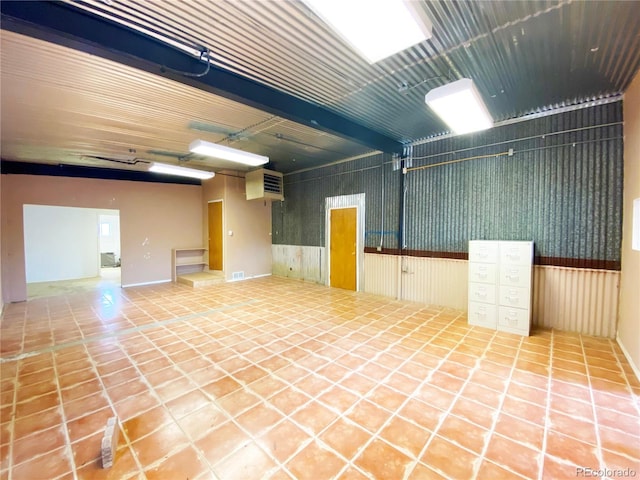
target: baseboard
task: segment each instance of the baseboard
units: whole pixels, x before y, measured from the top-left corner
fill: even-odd
[[[122,285],[122,288],[132,287],[141,286],[151,285],[165,283],[169,283],[173,280],[169,279],[165,279],[167,280],[162,280],[147,282],[138,283]]]
[[[268,274],[260,274],[251,276],[247,276],[240,279],[230,279],[226,280],[226,283],[231,283],[244,281],[246,280],[258,278],[270,276],[273,274],[269,273],[266,273]]]
[[[629,353],[621,342],[618,334],[616,334],[616,341],[621,349],[624,355],[631,367],[638,381],[640,381],[640,371],[639,367],[635,365]]]

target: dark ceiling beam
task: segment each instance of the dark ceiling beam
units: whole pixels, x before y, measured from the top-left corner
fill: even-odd
[[[0,159],[0,174],[29,175],[38,175],[115,180],[123,180],[140,182],[163,183],[190,185],[201,185],[202,181],[197,179],[172,175],[167,175],[144,171],[118,169],[62,164],[49,164],[12,161]]]
[[[298,123],[357,142],[373,149],[389,153],[401,153],[403,145],[396,140],[322,107],[212,65],[206,75],[196,78],[185,76],[171,71],[201,73],[206,66],[199,59],[152,37],[68,4],[40,1],[1,1],[0,6],[2,17],[1,28],[75,49],[105,58],[174,80]],[[34,63],[33,68],[36,75],[38,66]]]

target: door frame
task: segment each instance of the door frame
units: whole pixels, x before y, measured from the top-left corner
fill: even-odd
[[[207,222],[207,240],[206,244],[207,248],[207,270],[209,270],[210,261],[209,254],[210,256],[209,245],[210,232],[209,229],[209,204],[214,203],[221,203],[222,229],[222,271],[226,272],[225,268],[226,266],[226,257],[227,245],[225,232],[226,230],[226,218],[224,204],[224,199],[215,199],[213,200],[207,200],[207,210],[206,214]]]
[[[365,193],[330,197],[325,197],[325,270],[326,274],[325,281],[326,286],[330,286],[330,240],[331,228],[330,213],[332,209],[352,208],[356,207],[356,291],[362,291],[364,288],[364,236],[365,214]]]

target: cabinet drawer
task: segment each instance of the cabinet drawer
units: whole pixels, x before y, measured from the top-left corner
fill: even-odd
[[[530,290],[526,288],[507,286],[499,286],[499,304],[503,306],[523,308],[527,309],[530,305]]]
[[[527,242],[500,242],[500,261],[501,265],[528,265],[532,263],[533,257],[533,242],[525,241]]]
[[[469,285],[469,295],[468,297],[470,302],[496,303],[496,288],[493,284],[488,284],[471,282]]]
[[[495,264],[473,263],[469,263],[469,281],[472,282],[491,283],[495,283],[497,278],[497,268]]]
[[[496,319],[497,307],[494,305],[475,302],[469,302],[468,321],[469,325],[476,325],[496,329]]]
[[[525,288],[529,289],[531,282],[531,275],[532,271],[530,265],[512,265],[502,266],[501,264],[500,273],[500,280],[499,282],[501,286],[512,286]]]
[[[494,241],[469,241],[469,262],[497,263],[498,258],[498,242]]]
[[[500,306],[498,310],[497,326],[498,330],[516,333],[523,333],[528,335],[529,331],[530,317],[530,309],[524,309],[504,307]]]

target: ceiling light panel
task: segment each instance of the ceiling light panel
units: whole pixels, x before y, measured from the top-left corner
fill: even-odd
[[[195,169],[172,165],[155,162],[149,168],[150,172],[165,174],[181,176],[192,178],[202,179],[203,180],[212,178],[215,176],[215,172],[209,172]]]
[[[234,162],[252,166],[257,166],[265,164],[269,161],[268,157],[221,145],[201,140],[194,140],[189,147],[190,152],[205,156]]]
[[[430,38],[431,34],[431,22],[424,16],[417,13],[419,6],[400,0],[303,0],[309,7],[360,54],[372,64]]]
[[[487,129],[493,127],[493,121],[489,112],[472,80],[464,78],[431,90],[425,97],[425,102],[449,127],[455,134],[464,134]]]

